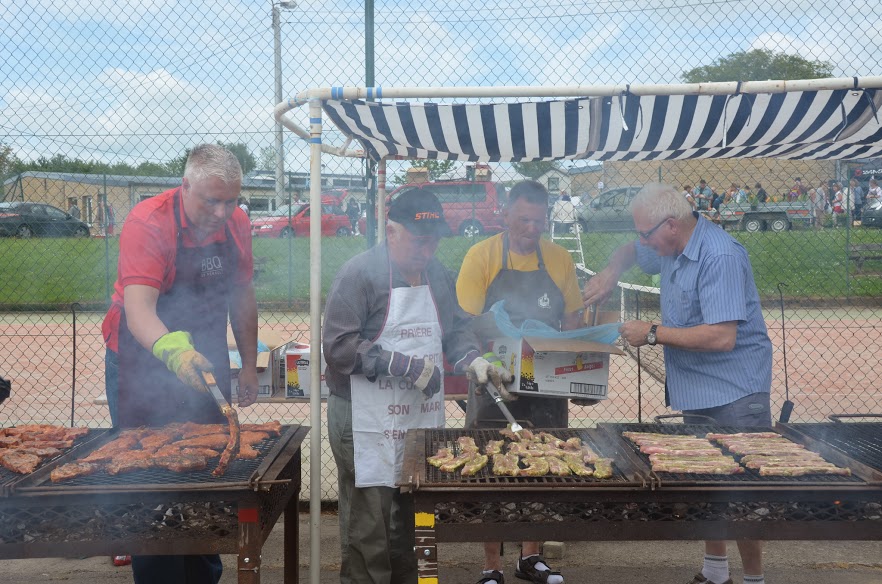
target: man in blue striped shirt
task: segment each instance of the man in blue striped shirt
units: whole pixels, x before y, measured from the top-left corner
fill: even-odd
[[[727,426],[771,426],[770,399],[772,350],[747,252],[733,237],[696,213],[676,188],[652,183],[644,187],[632,201],[632,213],[639,238],[618,248],[606,268],[590,280],[582,294],[586,306],[602,302],[610,295],[622,274],[636,263],[647,273],[661,275],[661,324],[639,321],[627,321],[619,328],[623,339],[634,347],[663,344],[666,373],[666,404],[687,414],[684,421],[701,423],[688,415],[706,415]],[[731,584],[725,541],[707,541],[703,569],[689,584]],[[764,584],[762,561],[762,543],[758,541],[738,541],[746,584]]]

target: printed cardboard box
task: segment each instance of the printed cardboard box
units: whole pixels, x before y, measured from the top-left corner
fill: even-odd
[[[285,385],[285,353],[289,345],[295,342],[295,338],[288,338],[282,333],[270,330],[258,329],[258,339],[268,347],[269,351],[259,352],[257,356],[258,386],[259,386],[258,399],[271,397],[274,393],[282,392]],[[238,374],[239,370],[237,364],[231,360],[232,377],[232,396],[237,396],[239,387]],[[237,347],[231,330],[228,326],[227,340],[229,350],[234,351]]]
[[[309,398],[311,394],[312,378],[311,378],[310,345],[299,345],[288,348],[285,359],[286,363],[286,384],[284,394],[285,398]],[[322,354],[320,362],[320,398],[325,399],[329,394],[329,388],[325,380],[325,370],[326,364]]]
[[[485,315],[475,319],[475,328],[479,335],[497,355],[514,376],[514,381],[509,389],[510,393],[559,398],[607,399],[608,393],[609,363],[611,354],[623,355],[622,351],[613,345],[574,339],[554,339],[535,337],[514,338],[502,334],[496,326],[492,315]]]

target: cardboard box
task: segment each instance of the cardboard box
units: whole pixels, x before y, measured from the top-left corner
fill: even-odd
[[[310,398],[312,382],[311,375],[310,350],[309,345],[300,345],[289,348],[286,353],[286,384],[284,394],[286,398]],[[325,399],[329,394],[329,388],[325,380],[325,373],[326,364],[322,355],[320,362],[320,398]]]
[[[476,329],[478,333],[512,373],[515,379],[509,392],[540,397],[606,399],[608,394],[609,363],[611,354],[622,355],[622,351],[613,345],[574,339],[554,339],[535,337],[514,338],[503,335],[496,327],[492,314],[478,318]]]
[[[259,329],[257,338],[268,347],[269,351],[259,352],[257,356],[258,386],[258,398],[267,398],[284,391],[285,381],[285,352],[290,344],[295,342],[295,338],[289,338],[275,331]],[[233,398],[237,396],[239,387],[238,376],[239,366],[231,360],[231,367],[233,376],[231,386]],[[233,351],[237,349],[234,336],[228,326],[227,340],[229,350]]]

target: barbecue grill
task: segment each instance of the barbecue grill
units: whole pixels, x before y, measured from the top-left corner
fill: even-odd
[[[148,469],[115,476],[100,473],[59,483],[49,482],[49,474],[56,466],[79,459],[119,435],[113,430],[14,483],[10,496],[0,500],[0,559],[36,557],[95,555],[238,554],[238,582],[252,584],[260,583],[261,548],[280,515],[285,510],[284,536],[285,542],[284,582],[298,582],[298,504],[301,484],[300,447],[308,432],[308,427],[283,426],[281,436],[267,439],[254,446],[261,456],[254,460],[235,460],[221,478],[211,476],[212,464],[203,471],[176,473],[162,469]]]
[[[852,460],[854,465],[859,465],[863,473],[874,477],[875,481],[882,481],[882,422],[860,422],[858,423],[819,423],[777,424],[776,429],[784,435],[794,440],[799,441],[831,460],[840,453]]]
[[[744,479],[706,475],[691,478],[652,472],[649,465],[620,433],[622,429],[656,432],[687,431],[689,426],[665,424],[622,424],[593,429],[546,430],[561,439],[577,436],[603,456],[612,458],[615,475],[607,480],[570,477],[493,477],[486,467],[475,477],[463,477],[458,473],[441,473],[425,461],[442,447],[451,447],[459,436],[472,436],[480,447],[500,435],[493,430],[413,430],[407,434],[400,485],[413,493],[420,578],[438,578],[436,541],[651,540],[683,539],[882,540],[882,487],[845,455],[835,460],[823,453],[829,461],[852,468],[857,477],[839,477],[752,477]],[[702,426],[704,432],[727,432],[739,429]]]

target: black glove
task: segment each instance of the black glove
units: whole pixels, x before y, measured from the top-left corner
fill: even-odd
[[[0,404],[2,404],[6,399],[10,397],[11,391],[11,382],[4,378],[0,377]]]
[[[389,375],[395,377],[402,377],[410,381],[413,387],[423,392],[427,399],[435,395],[441,388],[441,372],[431,358],[417,358],[398,352],[383,351],[378,359],[382,367],[386,369]]]

